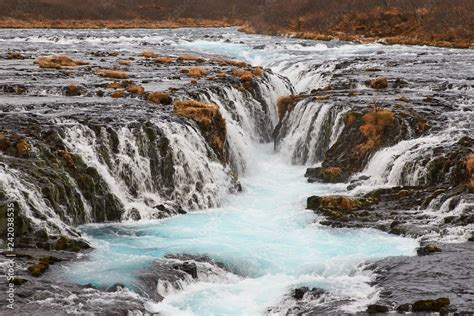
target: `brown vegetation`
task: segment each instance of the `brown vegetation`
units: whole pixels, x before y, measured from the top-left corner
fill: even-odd
[[[141,95],[145,92],[145,90],[143,86],[139,85],[129,85],[127,88],[127,92],[136,94]]]
[[[113,92],[109,95],[113,98],[122,98],[124,97],[126,92],[123,90],[118,90]]]
[[[128,66],[130,65],[130,61],[128,60],[118,60],[117,63],[121,65]]]
[[[81,93],[79,93],[79,88],[77,84],[71,83],[67,85],[66,90],[66,96],[77,96]]]
[[[367,85],[374,89],[386,89],[388,86],[388,82],[386,78],[381,76],[367,82]]]
[[[107,69],[101,69],[97,71],[96,74],[102,77],[112,78],[117,79],[126,79],[128,78],[128,74],[125,72],[119,70]]]
[[[280,121],[282,120],[287,112],[291,112],[295,106],[296,105],[297,97],[293,96],[282,96],[278,98],[277,103],[277,109]]]
[[[366,143],[357,146],[357,151],[360,155],[364,155],[378,146],[381,140],[382,134],[386,127],[391,126],[394,121],[394,113],[387,109],[380,109],[374,107],[371,111],[367,112],[363,117],[364,123],[359,129],[360,133],[366,138]]]
[[[152,58],[156,57],[156,54],[154,52],[150,51],[143,51],[138,54],[138,56],[148,58]]]
[[[359,114],[355,112],[349,111],[344,116],[344,122],[346,126],[352,126],[356,121],[359,115]]]
[[[198,66],[194,67],[190,67],[192,68],[185,69],[185,71],[190,77],[199,78],[203,76],[207,76],[209,72],[205,68]]]
[[[205,59],[201,57],[197,56],[191,55],[184,54],[186,55],[182,55],[177,58],[178,61],[185,61],[196,62],[201,63],[205,61]]]
[[[470,176],[471,175],[474,173],[474,153],[472,153],[468,155],[466,163],[466,168]]]
[[[76,66],[87,65],[88,63],[83,61],[71,59],[70,57],[64,56],[45,56],[37,58],[33,63],[39,65],[40,68],[48,68],[59,69],[63,67],[72,67]]]
[[[217,105],[191,100],[184,101],[177,101],[173,104],[175,113],[180,116],[189,118],[197,122],[205,138],[220,160],[225,162],[225,157],[226,125],[225,121],[221,114]]]
[[[331,182],[337,182],[336,180],[343,174],[343,170],[341,167],[334,166],[330,167],[322,168],[320,172],[321,177],[322,177],[328,181]]]
[[[153,92],[148,94],[148,100],[156,104],[161,104],[168,105],[172,103],[172,99],[170,95],[168,93],[162,92]]]
[[[42,0],[34,1],[25,6],[18,0],[2,0],[0,4],[0,27],[35,28],[139,28],[216,27],[240,25],[242,31],[253,33],[284,34],[297,37],[327,40],[336,38],[364,42],[380,40],[386,43],[415,44],[422,44],[465,48],[473,45],[474,33],[474,2],[470,0],[444,1],[422,0],[397,0],[393,1],[353,0],[328,1],[324,0],[269,0],[202,0],[198,1],[176,0],[135,0],[131,6],[129,1],[115,1],[113,6],[104,6],[101,1]]]
[[[29,152],[30,148],[30,147],[28,143],[25,139],[20,139],[16,145],[17,152],[20,156],[25,155]]]
[[[173,58],[165,56],[158,56],[154,58],[154,60],[155,62],[165,64],[171,63],[175,60]]]

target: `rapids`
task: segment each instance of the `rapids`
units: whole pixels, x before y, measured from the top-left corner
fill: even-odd
[[[290,297],[293,290],[304,286],[323,289],[326,293],[318,300],[308,299],[306,303],[346,312],[364,311],[368,305],[378,301],[380,289],[370,284],[375,278],[364,266],[367,261],[394,256],[414,256],[420,240],[392,235],[373,229],[330,228],[319,223],[323,218],[306,209],[306,199],[313,195],[354,194],[365,193],[375,188],[424,184],[427,172],[427,157],[435,157],[473,132],[472,88],[468,64],[473,60],[469,50],[444,49],[431,47],[351,43],[336,41],[322,42],[238,33],[234,28],[218,29],[138,30],[0,30],[0,41],[3,51],[21,49],[29,60],[26,66],[20,61],[10,60],[1,65],[0,79],[6,92],[9,84],[26,84],[28,95],[0,94],[0,101],[5,102],[4,121],[14,128],[19,122],[34,122],[42,133],[52,125],[64,149],[82,160],[77,170],[93,170],[98,187],[114,209],[112,223],[97,210],[101,198],[90,201],[84,197],[76,179],[66,177],[72,205],[77,206],[77,217],[69,216],[67,206],[46,204],[42,184],[35,178],[41,165],[31,171],[23,160],[10,157],[0,164],[0,193],[16,201],[32,223],[53,232],[66,234],[77,228],[95,249],[74,262],[63,265],[53,277],[77,284],[105,289],[122,284],[146,301],[146,311],[168,315],[243,315],[286,314],[298,303]],[[427,97],[436,100],[416,108],[437,117],[427,134],[406,139],[374,153],[361,172],[354,176],[357,186],[350,191],[347,184],[308,183],[304,176],[306,169],[320,164],[329,148],[340,138],[346,112],[356,107],[363,111],[378,99],[391,104],[399,104],[404,95],[420,104]],[[115,100],[94,94],[106,81],[83,69],[76,71],[74,81],[86,88],[83,95],[71,98],[63,97],[63,88],[69,75],[59,76],[52,70],[39,71],[32,59],[53,52],[91,61],[91,67],[116,67],[117,58],[136,57],[136,62],[126,69],[133,80],[142,84],[146,91],[178,91],[175,97],[215,103],[226,121],[229,164],[219,162],[194,122],[174,116],[171,108],[153,106],[136,96]],[[243,89],[236,77],[222,82],[202,79],[194,86],[180,73],[183,63],[165,67],[136,56],[145,50],[176,57],[185,54],[241,59],[254,66],[262,65],[266,69],[250,89]],[[153,286],[153,293],[144,291],[141,276],[157,264],[181,261],[170,257],[179,255],[206,256],[213,262],[198,262],[198,279],[187,277],[177,283],[160,280]],[[330,99],[303,99],[279,122],[276,104],[279,96],[323,91],[329,82],[337,84]],[[423,217],[436,225],[444,221],[446,215],[459,215],[472,208],[472,201],[463,200],[453,210],[450,201],[441,197],[424,212]],[[389,79],[402,78],[410,88],[394,88],[385,94],[369,88],[363,83],[381,69]],[[449,241],[466,241],[473,223],[445,232],[433,232],[434,240],[442,234]],[[157,205],[173,208],[163,219],[157,211]],[[222,71],[216,64],[203,64],[210,69]],[[244,192],[236,193],[235,183],[240,184]],[[364,92],[351,95],[351,89]]]
[[[318,218],[313,212],[305,210],[305,198],[311,194],[325,194],[339,192],[344,189],[339,185],[316,185],[307,183],[303,176],[305,169],[300,166],[288,165],[282,157],[273,153],[270,145],[257,145],[254,152],[256,163],[242,181],[245,190],[243,194],[229,196],[222,207],[175,217],[156,222],[128,223],[112,225],[88,225],[81,228],[96,249],[88,260],[69,266],[66,274],[72,281],[107,288],[118,282],[131,288],[138,287],[134,276],[153,261],[168,255],[181,254],[204,255],[224,264],[230,272],[213,279],[185,285],[181,291],[160,294],[166,297],[160,304],[148,303],[147,309],[154,312],[167,312],[174,315],[179,311],[200,315],[228,315],[236,313],[250,315],[263,314],[267,308],[278,304],[280,299],[294,288],[305,286],[327,289],[340,300],[349,300],[344,309],[351,312],[377,299],[377,290],[366,283],[370,281],[370,275],[358,269],[359,265],[369,259],[401,255],[414,255],[418,244],[415,240],[392,236],[373,230],[344,230],[325,228],[317,223]]]

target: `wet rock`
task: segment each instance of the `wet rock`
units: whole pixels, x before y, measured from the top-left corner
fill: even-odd
[[[292,293],[292,297],[297,300],[301,300],[306,294],[312,295],[311,296],[312,299],[316,299],[320,297],[322,295],[326,293],[326,291],[322,289],[318,288],[314,288],[310,289],[307,287],[303,287],[295,289],[294,289]]]
[[[17,277],[13,278],[13,279],[11,283],[12,283],[16,286],[20,286],[27,282],[28,282],[28,280],[20,277]]]
[[[402,313],[410,312],[412,307],[410,304],[402,304],[397,307],[397,312]]]
[[[138,221],[141,220],[141,216],[139,211],[135,208],[131,210],[128,215],[128,218],[134,221]]]
[[[197,279],[198,278],[197,269],[197,265],[194,263],[184,262],[183,264],[179,264],[173,265],[173,268],[179,270],[183,271],[187,273],[192,276],[193,279]]]
[[[433,244],[428,244],[428,245],[421,247],[417,249],[417,253],[419,256],[423,256],[428,255],[439,252],[441,252],[441,250],[437,245]]]
[[[387,306],[383,305],[379,305],[373,304],[375,305],[369,305],[367,308],[367,313],[370,314],[384,314],[388,312],[389,310],[389,308]]]
[[[449,298],[437,298],[439,299],[431,300],[420,300],[413,303],[412,310],[414,312],[441,312],[446,309],[443,309],[451,304]]]
[[[302,288],[298,288],[293,291],[293,295],[291,296],[297,300],[299,300],[303,298],[305,294],[309,291],[309,288],[307,287],[300,287]]]

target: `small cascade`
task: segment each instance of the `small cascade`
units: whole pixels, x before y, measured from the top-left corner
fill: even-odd
[[[242,91],[231,86],[220,89],[208,89],[203,93],[202,97],[204,101],[210,102],[218,105],[221,113],[226,121],[227,131],[227,138],[231,167],[240,175],[244,174],[248,166],[253,164],[254,149],[253,148],[255,143],[269,143],[272,139],[272,134],[278,120],[278,117],[275,105],[279,96],[286,95],[292,93],[292,87],[287,81],[276,75],[272,74],[266,74],[263,80],[260,81],[249,90]]]
[[[61,218],[51,207],[44,198],[42,193],[39,188],[29,181],[29,176],[5,164],[0,164],[0,192],[3,192],[8,204],[12,203],[15,210],[15,214],[16,218],[22,218],[22,220],[16,220],[16,230],[27,229],[26,225],[31,225],[36,229],[44,229],[49,234],[61,234],[66,235],[73,234],[77,234],[64,223],[74,223],[71,218],[67,219],[68,213],[65,208],[63,214],[66,218]]]
[[[275,145],[276,150],[289,159],[294,164],[316,164],[322,160],[325,153],[338,138],[342,130],[343,124],[342,119],[345,112],[341,106],[335,105],[331,102],[320,102],[306,99],[297,103],[294,109],[285,116],[280,126]]]
[[[462,135],[452,135],[449,133],[439,133],[418,138],[402,141],[392,147],[388,147],[376,152],[367,165],[365,170],[360,173],[371,178],[366,183],[372,186],[416,186],[426,184],[426,180],[428,164],[434,157],[434,153],[437,148],[451,146],[457,142]]]
[[[317,64],[311,59],[306,60],[304,59],[296,63],[292,60],[286,60],[275,62],[270,65],[276,72],[288,78],[294,85],[297,93],[307,93],[314,89],[321,89],[328,85],[331,80],[337,65],[337,61],[327,61]]]
[[[103,128],[97,133],[87,126],[79,124],[69,126],[65,131],[64,143],[71,152],[81,157],[88,166],[94,167],[107,184],[111,193],[117,197],[126,210],[125,219],[129,216],[131,211],[140,213],[140,218],[151,218],[163,215],[157,213],[164,208],[157,206],[173,202],[178,204],[181,208],[186,209],[215,207],[219,204],[229,185],[225,169],[216,159],[209,158],[210,151],[205,141],[195,127],[174,122],[158,122],[144,128],[135,126],[122,127],[115,130]],[[178,212],[177,208],[171,212]]]

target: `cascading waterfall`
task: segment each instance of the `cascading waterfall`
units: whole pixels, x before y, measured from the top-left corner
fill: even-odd
[[[219,54],[228,58],[244,58],[247,62],[272,68],[246,83],[231,75],[223,79],[198,78],[191,87],[186,74],[177,70],[194,66],[195,62],[176,62],[172,71],[140,56],[127,69],[133,82],[142,82],[146,91],[173,91],[173,100],[195,99],[216,104],[226,122],[228,163],[221,162],[207,141],[199,124],[191,119],[174,115],[169,107],[145,101],[144,96],[128,95],[123,99],[98,98],[94,89],[104,86],[103,78],[98,78],[87,94],[50,104],[19,104],[11,107],[23,118],[37,110],[33,122],[43,134],[36,139],[48,143],[41,149],[32,141],[31,157],[22,157],[28,163],[39,157],[51,171],[59,172],[74,196],[71,205],[85,210],[77,218],[69,214],[66,203],[51,206],[44,197],[50,188],[28,177],[18,165],[0,164],[0,190],[20,205],[21,210],[36,226],[46,225],[49,233],[78,236],[70,227],[85,224],[78,229],[95,249],[82,260],[65,264],[54,278],[109,290],[119,283],[136,292],[149,312],[166,315],[249,314],[290,314],[302,306],[310,311],[316,308],[346,312],[362,311],[379,299],[379,290],[370,284],[374,276],[363,268],[365,262],[391,256],[414,256],[418,240],[391,235],[372,229],[336,229],[323,225],[326,219],[305,208],[308,196],[351,195],[386,186],[424,185],[427,161],[435,156],[433,148],[453,145],[472,130],[471,124],[464,122],[471,104],[461,104],[459,112],[445,114],[457,118],[451,129],[437,127],[417,138],[403,141],[374,153],[361,173],[355,175],[357,187],[349,192],[346,184],[308,183],[304,177],[306,167],[320,164],[328,151],[340,138],[345,127],[345,114],[383,94],[373,89],[359,97],[352,89],[369,90],[363,83],[383,67],[392,82],[400,76],[399,56],[425,56],[427,48],[348,44],[336,42],[315,45],[299,40],[239,34],[232,29],[153,31],[133,30],[59,31],[57,36],[45,36],[34,30],[28,39],[6,35],[12,43],[47,52],[53,46],[63,53],[79,54],[84,47],[108,58],[103,65],[116,66],[117,56],[109,57],[103,47],[136,56],[144,46],[160,54],[176,57],[183,53]],[[441,224],[446,217],[466,214],[474,203],[468,197],[458,198],[439,195],[423,213]],[[421,90],[420,96],[408,95],[418,101],[439,84],[426,83],[407,71],[406,84],[413,84],[405,93]],[[283,119],[279,123],[276,105],[278,97],[305,93]],[[303,285],[323,293],[317,300],[307,295],[298,302],[291,293]],[[472,224],[443,231],[440,240],[452,241],[472,228]],[[231,73],[233,66],[202,62],[212,74],[217,69]],[[195,262],[197,278],[174,267]],[[27,91],[56,97],[64,95],[59,88]],[[457,80],[452,91],[470,91],[462,79]],[[120,211],[118,217],[107,217],[108,202]],[[98,184],[100,192],[84,190],[83,175],[87,184]],[[399,87],[395,95],[389,101],[402,109]],[[53,126],[61,141],[56,141],[48,126],[52,117]],[[141,76],[145,67],[154,73],[149,77]],[[431,68],[420,63],[420,73]],[[239,183],[245,189],[239,194],[228,194],[239,190]],[[327,90],[328,97],[315,96]],[[337,73],[346,66],[348,74]],[[434,106],[423,101],[428,111]],[[35,156],[37,148],[44,156]],[[415,137],[412,129],[407,137]]]
[[[291,163],[296,164],[316,164],[322,160],[324,154],[337,139],[343,126],[342,119],[345,112],[342,106],[336,105],[331,102],[323,102],[303,100],[297,103],[292,111],[286,114],[279,128],[279,132],[282,136],[277,137],[276,146],[276,150],[288,158]]]

